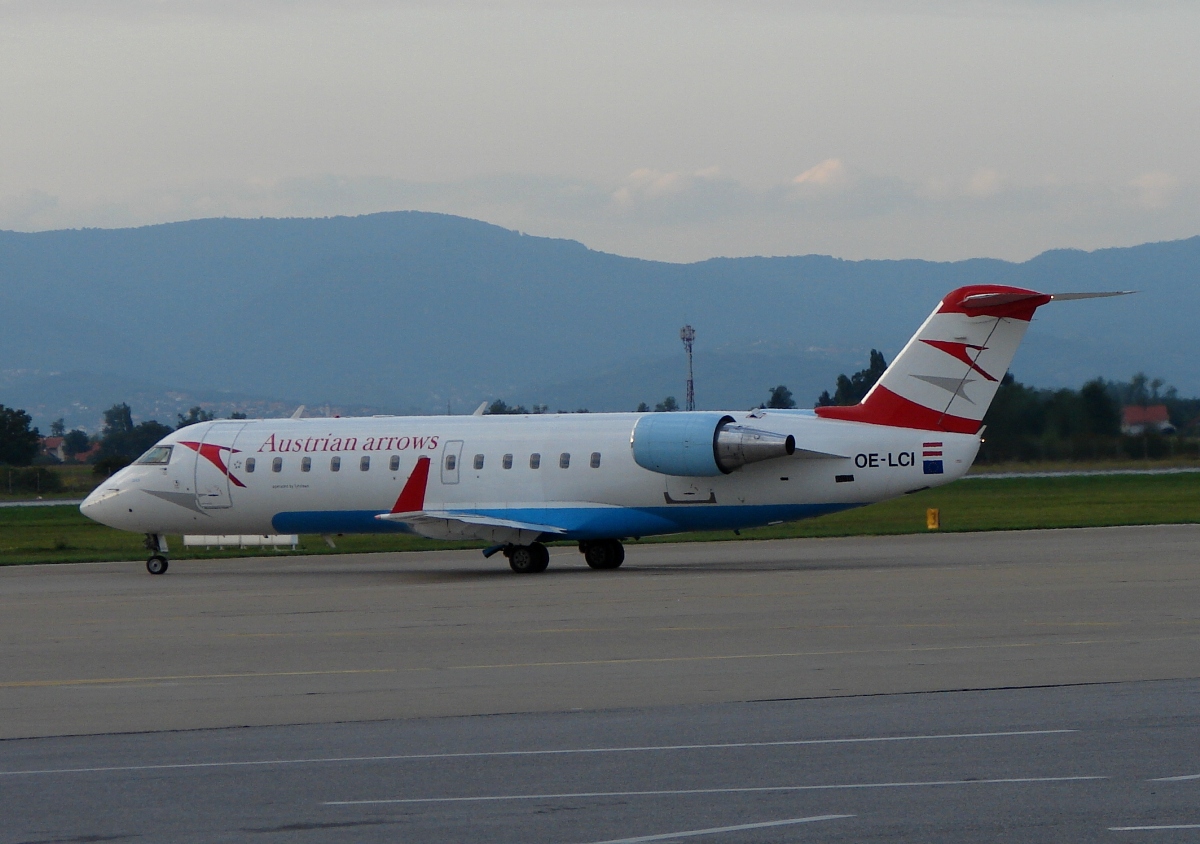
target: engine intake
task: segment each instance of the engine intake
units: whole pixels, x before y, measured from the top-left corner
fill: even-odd
[[[681,476],[713,476],[730,473],[744,465],[792,455],[795,451],[795,438],[791,435],[783,435],[735,424],[734,418],[720,413],[655,413],[642,416],[632,431],[631,444],[635,461],[641,467],[663,474]]]

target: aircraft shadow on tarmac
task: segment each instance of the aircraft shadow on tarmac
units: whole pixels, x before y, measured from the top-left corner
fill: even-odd
[[[843,557],[824,560],[739,561],[734,559],[706,561],[684,561],[664,563],[640,563],[630,561],[617,571],[595,571],[582,564],[552,564],[545,572],[534,575],[516,575],[506,567],[494,566],[482,561],[477,567],[459,563],[451,567],[374,564],[367,566],[359,564],[332,564],[327,567],[297,567],[293,565],[237,568],[225,565],[205,570],[203,565],[170,572],[172,577],[219,575],[234,575],[241,579],[312,578],[330,579],[344,582],[365,579],[394,583],[398,581],[415,583],[494,582],[513,579],[534,583],[552,579],[576,577],[625,578],[641,576],[694,576],[698,574],[744,574],[794,572],[828,572],[845,571],[952,568],[960,563],[944,560],[886,560]]]

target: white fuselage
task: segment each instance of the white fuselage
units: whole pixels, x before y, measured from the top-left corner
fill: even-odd
[[[409,523],[376,519],[392,510],[422,455],[431,459],[423,509],[468,516],[477,522],[446,520],[441,527],[416,529],[426,535],[511,542],[536,538],[504,524],[555,525],[557,538],[587,540],[759,526],[823,514],[954,481],[968,470],[979,447],[979,436],[817,418],[810,410],[730,411],[737,424],[795,437],[796,453],[710,477],[674,476],[645,469],[634,460],[630,438],[641,414],[582,414],[236,420],[202,423],[178,430],[159,444],[172,447],[166,463],[133,464],[106,480],[81,506],[87,516],[116,528],[153,534],[225,534],[397,532],[415,530]]]

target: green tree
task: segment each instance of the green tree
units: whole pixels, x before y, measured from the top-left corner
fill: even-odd
[[[88,435],[83,431],[78,429],[74,429],[65,434],[63,441],[63,449],[65,454],[71,457],[87,451],[90,446],[90,441]]]
[[[786,386],[781,384],[769,390],[769,399],[764,407],[775,409],[787,409],[794,408],[796,404],[792,393]]]
[[[211,421],[214,417],[212,413],[204,410],[198,406],[193,406],[186,416],[182,414],[177,414],[178,420],[177,430],[197,423]]]
[[[60,417],[60,418],[51,423],[50,434],[52,436],[59,437],[63,437],[66,431],[64,418]]]
[[[114,435],[127,434],[133,430],[134,426],[130,407],[124,402],[113,406],[104,412],[104,425],[102,431],[102,438],[107,438]]]
[[[649,406],[644,402],[640,402],[635,412],[642,413],[649,412],[650,410]]]
[[[243,420],[247,419],[247,414],[239,411],[235,411],[230,414],[229,419],[234,420]]]
[[[680,410],[676,400],[673,396],[669,396],[664,399],[664,401],[657,404],[654,408],[655,412],[674,412]]]
[[[1120,408],[1109,392],[1103,379],[1098,378],[1084,384],[1080,391],[1080,400],[1082,405],[1086,434],[1093,436],[1119,436],[1121,420]],[[1154,380],[1159,384],[1155,391],[1162,385],[1158,378]]]
[[[104,412],[105,422],[101,439],[101,447],[99,457],[104,466],[111,468],[122,459],[127,463],[139,456],[172,431],[170,427],[153,420],[134,425],[128,404],[121,403]]]
[[[16,466],[28,466],[38,452],[40,444],[40,435],[37,427],[31,427],[32,418],[23,410],[6,407],[0,403],[0,463]]]
[[[488,415],[503,415],[526,414],[530,412],[522,405],[510,406],[501,399],[497,399],[489,406],[485,412]]]
[[[817,402],[817,406],[828,406],[832,405],[845,406],[858,404],[887,369],[887,363],[882,353],[872,348],[870,352],[868,367],[850,376],[844,374],[838,375],[834,395],[830,396],[829,391],[823,391]]]

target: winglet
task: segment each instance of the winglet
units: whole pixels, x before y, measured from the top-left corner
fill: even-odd
[[[391,511],[393,513],[406,513],[422,511],[424,507],[424,502],[431,460],[429,456],[421,456],[394,505]]]
[[[485,415],[485,412],[489,406],[489,403],[485,400],[472,414],[472,416],[481,416]]]

